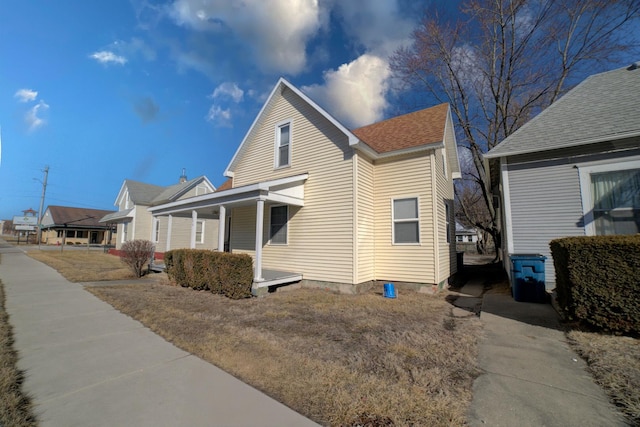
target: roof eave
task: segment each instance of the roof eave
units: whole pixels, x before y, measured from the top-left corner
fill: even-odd
[[[636,130],[634,131],[620,134],[603,136],[586,140],[577,140],[559,147],[554,147],[547,149],[526,149],[505,153],[492,153],[493,149],[483,155],[483,157],[487,159],[507,157],[518,155],[536,153],[550,151],[579,146],[619,140],[636,137],[640,137],[640,130]],[[494,149],[498,147],[497,145]]]

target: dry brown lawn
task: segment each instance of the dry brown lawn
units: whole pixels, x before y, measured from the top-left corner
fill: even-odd
[[[476,365],[477,341],[481,328],[478,317],[453,318],[451,306],[441,297],[400,290],[398,299],[384,299],[379,291],[356,295],[341,295],[321,290],[302,289],[273,293],[266,297],[234,301],[208,292],[155,283],[143,283],[138,285],[98,286],[88,290],[183,349],[218,366],[317,422],[326,425],[391,425],[458,426],[466,424],[465,415],[471,399],[472,382],[478,374]]]
[[[89,251],[69,250],[60,252],[56,250],[30,250],[27,254],[33,258],[46,264],[55,269],[68,280],[72,282],[86,282],[131,279],[136,277],[123,262],[116,256],[96,251]]]
[[[628,337],[607,335],[592,332],[570,331],[568,335],[569,341],[577,352],[587,361],[589,368],[597,383],[601,385],[609,395],[613,402],[617,404],[626,416],[632,425],[640,425],[640,339]]]

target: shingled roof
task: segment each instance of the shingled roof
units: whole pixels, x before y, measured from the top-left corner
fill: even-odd
[[[66,224],[75,227],[105,228],[104,224],[100,224],[99,220],[105,216],[114,213],[115,211],[61,206],[57,206],[48,206],[47,211],[51,216],[52,225],[46,224],[45,227],[50,227],[61,226]]]
[[[144,183],[127,179],[124,181],[129,192],[129,196],[134,204],[139,205],[153,205],[162,204],[170,201],[187,189],[191,187],[196,181],[200,180],[205,176],[201,176],[188,181],[165,187]]]
[[[558,149],[631,137],[640,136],[640,110],[638,106],[638,96],[640,92],[640,63],[632,66],[590,76],[487,153],[485,158],[493,158]]]
[[[444,138],[445,127],[448,111],[448,104],[444,103],[439,105],[382,121],[353,130],[352,133],[378,153],[383,153],[412,148],[428,144],[442,142]]]

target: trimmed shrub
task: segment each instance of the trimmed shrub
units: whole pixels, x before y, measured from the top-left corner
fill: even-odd
[[[640,234],[629,236],[608,236],[576,237],[553,240],[550,244],[556,275],[556,288],[558,303],[569,317],[586,323],[601,330],[636,334],[640,333]]]
[[[253,263],[251,257],[245,254],[237,254],[207,250],[185,249],[179,249],[166,252],[164,257],[167,275],[178,285],[198,290],[208,290],[214,293],[222,294],[233,299],[247,298],[251,296],[251,287],[253,280]]]
[[[143,268],[149,261],[154,252],[154,247],[153,243],[147,240],[132,240],[124,243],[121,248],[120,255],[121,260],[129,267],[138,278],[142,277],[144,272]]]

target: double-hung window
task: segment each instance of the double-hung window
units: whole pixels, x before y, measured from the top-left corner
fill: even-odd
[[[159,242],[160,228],[160,219],[158,218],[154,218],[154,242]]]
[[[270,210],[270,221],[269,240],[271,244],[287,244],[288,224],[288,205],[283,205],[281,206],[272,206]]]
[[[203,220],[198,220],[196,223],[196,235],[195,237],[196,243],[203,244],[204,242],[204,236],[205,224]]]
[[[420,244],[419,220],[418,203],[418,198],[405,198],[401,199],[392,199],[393,244]]]
[[[614,164],[580,167],[581,188],[582,194],[585,225],[588,235],[636,234],[640,232],[640,160]]]
[[[284,122],[276,126],[276,154],[275,167],[277,168],[290,166],[291,156],[291,122]]]

